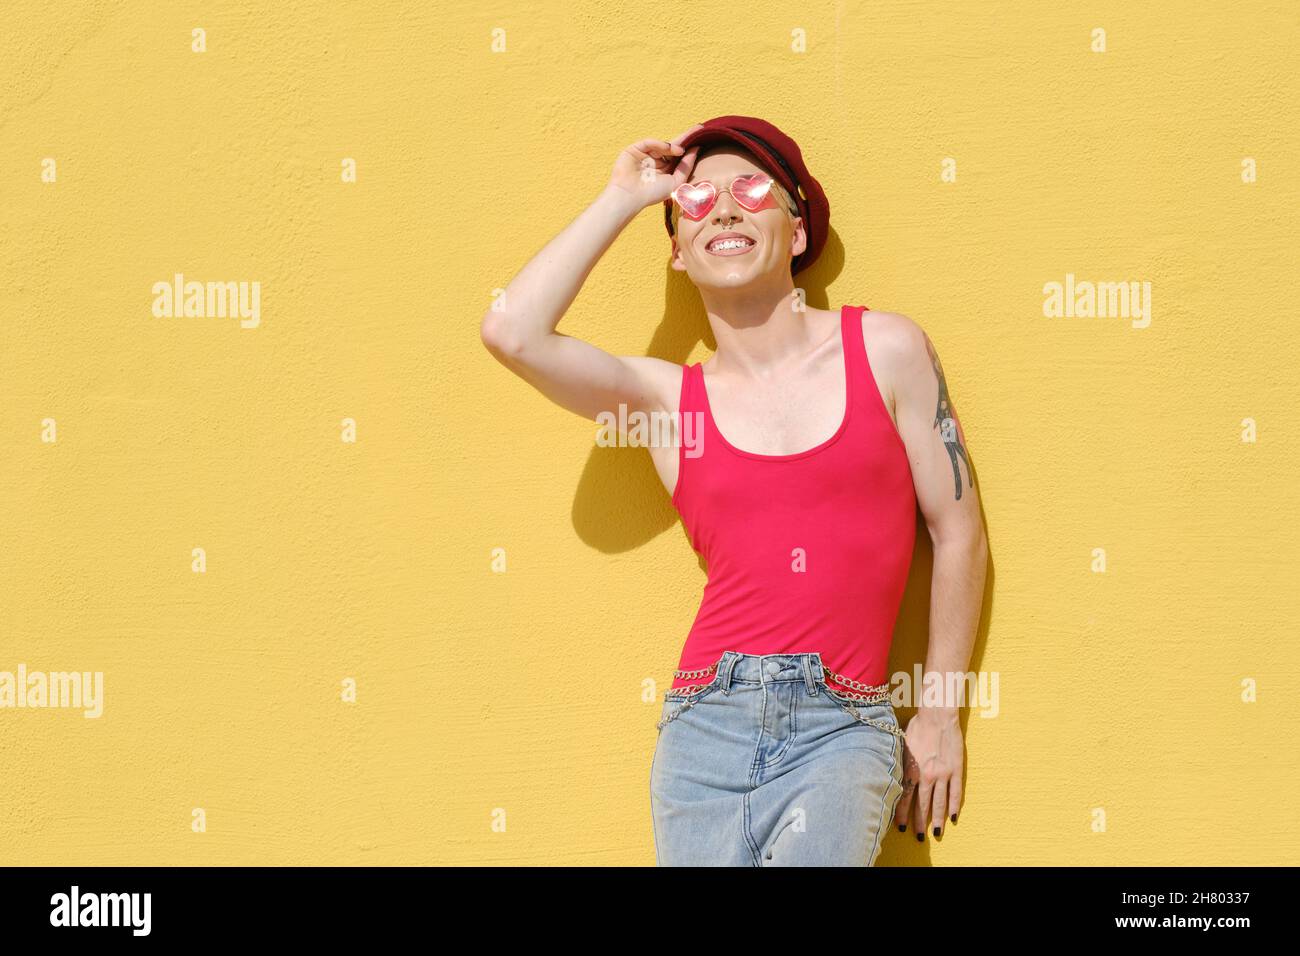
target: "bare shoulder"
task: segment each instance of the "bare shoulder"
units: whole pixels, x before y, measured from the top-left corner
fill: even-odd
[[[673,412],[678,410],[684,365],[651,356],[619,356],[620,360],[635,374],[638,380],[649,394],[654,406],[666,411]]]
[[[874,372],[893,393],[901,382],[930,367],[930,347],[928,337],[920,325],[905,314],[867,310],[862,315],[864,340]]]

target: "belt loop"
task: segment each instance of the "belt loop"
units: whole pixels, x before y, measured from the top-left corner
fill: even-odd
[[[733,669],[738,658],[732,651],[725,651],[723,655],[723,662],[719,668],[722,677],[721,684],[721,688],[724,695],[729,695],[732,673]]]
[[[813,675],[812,662],[812,656],[805,654],[802,658],[805,682],[808,696],[816,696],[817,690]]]

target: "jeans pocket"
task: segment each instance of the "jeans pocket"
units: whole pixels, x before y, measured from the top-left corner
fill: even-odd
[[[892,706],[886,703],[858,707],[856,717],[862,722],[878,728],[896,737],[902,738],[904,735]]]
[[[828,698],[856,720],[860,722],[877,728],[898,737],[903,736],[892,702],[887,699],[883,701],[868,703],[832,689],[824,681],[818,685]]]
[[[666,724],[676,719],[700,701],[720,688],[721,684],[721,675],[717,675],[710,683],[692,692],[678,692],[671,689],[664,694],[661,717],[656,726],[661,731]]]

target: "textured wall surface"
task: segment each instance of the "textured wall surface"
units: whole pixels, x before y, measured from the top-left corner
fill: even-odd
[[[1300,492],[1294,474],[1300,18],[1293,0],[1187,5],[879,2],[692,5],[686,14],[634,3],[9,4],[0,56],[0,670],[103,672],[103,712],[0,706],[0,863],[654,863],[647,783],[659,704],[699,598],[704,576],[643,450],[595,448],[595,426],[552,405],[496,364],[479,343],[478,323],[497,289],[599,192],[621,147],[726,112],[765,116],[797,137],[831,200],[833,237],[820,263],[799,278],[816,307],[858,304],[910,314],[936,342],[979,477],[993,564],[972,668],[999,675],[999,715],[967,719],[966,804],[941,842],[886,839],[881,864],[1300,863],[1294,808]],[[595,269],[560,329],[616,352],[695,361],[712,346],[694,287],[667,267],[668,243],[656,208],[640,214]],[[1044,316],[1045,283],[1149,281],[1151,320]],[[154,315],[154,285],[186,279],[260,284],[260,319]],[[891,665],[906,672],[925,654],[930,549],[921,537]]]

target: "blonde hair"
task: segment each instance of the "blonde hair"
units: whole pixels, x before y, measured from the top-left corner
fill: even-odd
[[[797,218],[801,215],[798,209],[798,205],[787,189],[778,181],[773,176],[773,187],[778,191],[787,210],[790,214],[792,218]]]

